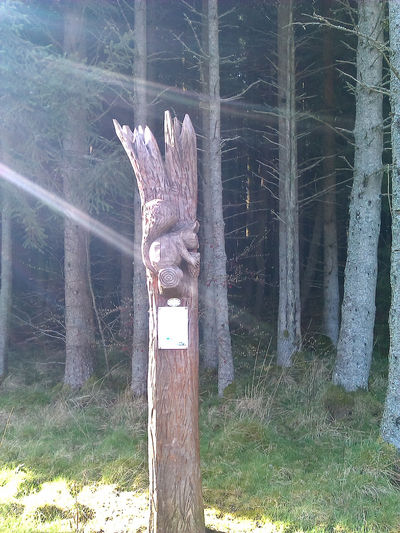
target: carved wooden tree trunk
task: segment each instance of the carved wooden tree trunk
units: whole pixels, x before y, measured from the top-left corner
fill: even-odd
[[[198,287],[199,261],[196,214],[197,202],[197,175],[196,138],[190,119],[186,116],[181,127],[177,120],[172,121],[168,111],[165,117],[165,164],[162,158],[157,143],[149,129],[139,127],[132,133],[129,127],[120,125],[114,120],[116,131],[129,157],[135,172],[141,197],[143,234],[142,245],[143,260],[146,269],[150,308],[149,319],[149,372],[148,391],[149,415],[150,533],[204,533],[204,516],[201,487],[198,423]],[[165,322],[168,317],[173,322]]]

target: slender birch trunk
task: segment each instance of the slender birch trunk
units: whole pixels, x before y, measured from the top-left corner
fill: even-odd
[[[400,69],[400,3],[396,0],[389,0],[389,26],[391,53],[391,63],[392,67],[390,87],[391,97],[392,127],[391,133],[392,139],[392,242],[391,265],[391,277],[392,297],[389,321],[390,331],[390,342],[389,365],[388,387],[381,429],[383,439],[393,445],[400,451],[400,274],[399,270],[400,266],[400,80],[398,76]]]
[[[134,396],[145,396],[147,389],[148,349],[148,300],[146,284],[146,274],[141,255],[142,225],[140,195],[135,183],[134,198],[134,255],[133,278],[133,337],[131,390]],[[147,56],[147,31],[146,0],[134,0],[134,13],[135,51],[133,77],[134,91],[134,122],[135,126],[141,125],[145,128],[147,119],[146,96]]]
[[[2,195],[1,234],[1,278],[0,301],[0,382],[7,375],[8,367],[8,355],[7,351],[9,336],[9,319],[12,295],[12,233],[11,210],[10,201],[7,193],[3,188]]]
[[[323,216],[324,254],[323,289],[323,331],[332,341],[333,345],[337,344],[339,329],[339,302],[338,262],[337,226],[336,221],[336,186],[335,155],[336,151],[335,134],[332,125],[324,127],[323,136],[323,151],[324,155],[323,166],[324,184],[325,188]],[[328,121],[332,121],[335,113],[334,73],[333,36],[331,28],[325,28],[323,40],[323,58],[325,70],[324,77],[324,104],[328,117]],[[329,16],[329,7],[332,0],[325,0],[326,15]]]
[[[214,276],[211,282],[215,300],[216,332],[216,340],[218,351],[218,392],[221,397],[225,389],[234,379],[234,370],[229,325],[227,287],[226,260],[225,244],[221,166],[220,104],[219,62],[218,15],[218,0],[209,0],[207,21],[208,33],[208,45],[209,61],[208,78],[209,110],[208,133],[209,151],[208,158],[209,162],[210,194],[210,212],[212,216],[213,232]]]
[[[367,388],[373,347],[373,335],[375,316],[375,297],[377,274],[377,250],[380,226],[383,136],[382,131],[382,94],[374,90],[382,85],[382,56],[375,43],[383,43],[383,11],[384,3],[380,1],[359,0],[358,5],[359,20],[358,25],[356,112],[354,132],[355,142],[354,173],[349,212],[348,248],[345,274],[341,324],[337,349],[337,357],[332,381],[350,391]]]
[[[279,117],[279,301],[278,320],[277,361],[278,365],[286,367],[291,365],[293,355],[298,351],[301,340],[300,317],[299,255],[298,214],[297,140],[296,135],[295,80],[295,55],[293,21],[293,0],[280,0],[278,8],[278,95]]]
[[[66,363],[64,379],[64,383],[74,388],[79,388],[90,378],[94,370],[94,349],[95,339],[93,314],[88,275],[89,270],[88,235],[77,223],[69,219],[65,219],[64,234],[65,311],[66,343]],[[64,131],[63,145],[64,166],[63,171],[63,187],[65,199],[74,206],[85,209],[87,205],[82,184],[82,175],[84,171],[84,160],[88,144],[85,121],[86,111],[83,103],[72,95]],[[77,3],[67,3],[64,19],[64,51],[66,56],[74,61],[84,61],[85,57],[84,28],[84,6]]]

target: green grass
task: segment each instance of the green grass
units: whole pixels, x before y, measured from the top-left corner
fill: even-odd
[[[369,392],[346,394],[329,383],[334,354],[321,339],[311,339],[290,370],[275,368],[266,335],[259,339],[242,332],[234,336],[238,373],[236,383],[222,400],[217,398],[210,375],[202,376],[200,421],[203,482],[207,526],[215,531],[259,532],[360,533],[394,533],[400,531],[400,461],[395,449],[383,442],[378,434],[386,383],[384,363],[378,357],[374,363]],[[145,531],[147,476],[146,406],[131,399],[126,390],[128,367],[118,367],[109,380],[92,380],[79,394],[64,390],[59,384],[61,377],[60,354],[50,352],[46,355],[17,353],[13,355],[10,375],[0,387],[0,531],[26,532],[57,531],[98,531],[106,524],[118,523],[118,531]]]

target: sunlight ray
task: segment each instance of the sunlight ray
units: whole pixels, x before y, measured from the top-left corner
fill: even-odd
[[[99,82],[110,87],[123,87],[129,91],[132,92],[133,77],[104,68],[83,63],[64,57],[54,62],[53,57],[49,64],[53,68],[57,66],[63,70],[67,70],[73,75],[78,74],[85,77],[88,81]],[[173,86],[144,79],[137,79],[139,85],[146,87],[146,91],[150,98],[152,98],[154,103],[160,100],[165,100],[169,105],[178,104],[183,108],[188,108],[193,107],[197,110],[199,102],[207,99],[207,95],[203,94],[191,89]],[[250,117],[254,120],[258,120],[264,124],[269,116],[273,122],[278,116],[277,108],[264,104],[259,104],[245,100],[244,93],[236,96],[226,98],[221,98],[221,113],[231,116]],[[258,83],[265,83],[261,78]]]
[[[132,241],[92,217],[88,214],[75,207],[55,194],[49,191],[13,170],[0,162],[0,177],[4,180],[41,201],[53,210],[72,220],[91,233],[125,254],[134,258],[135,255]]]

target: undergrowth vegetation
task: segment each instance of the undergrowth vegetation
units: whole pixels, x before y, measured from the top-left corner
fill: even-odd
[[[334,354],[323,339],[310,338],[290,370],[275,367],[268,332],[261,332],[256,336],[238,330],[233,337],[237,361],[237,380],[227,391],[223,399],[218,398],[209,373],[201,374],[200,420],[203,484],[207,527],[212,531],[308,532],[319,533],[342,532],[398,532],[400,528],[400,461],[395,450],[379,438],[379,426],[386,386],[385,363],[377,354],[368,392],[347,393],[331,385],[330,378]],[[56,531],[124,531],[137,532],[146,530],[147,450],[146,405],[129,397],[128,364],[116,364],[106,378],[91,381],[78,394],[60,387],[62,372],[62,353],[45,350],[41,353],[20,352],[13,354],[10,374],[0,387],[0,531],[27,532]]]

